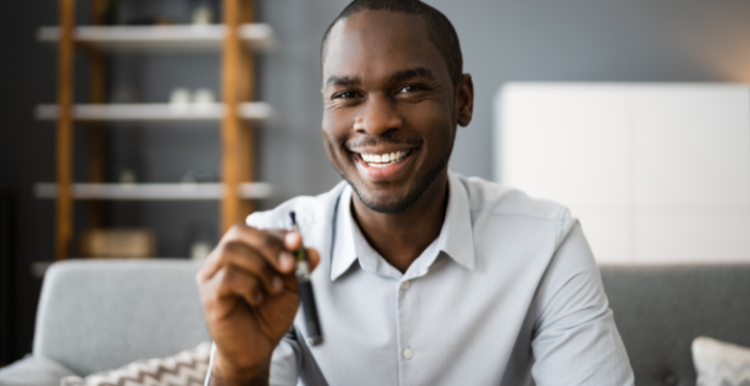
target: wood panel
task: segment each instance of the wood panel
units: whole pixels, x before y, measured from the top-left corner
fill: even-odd
[[[60,190],[57,200],[56,213],[56,235],[55,256],[56,260],[62,260],[67,258],[69,254],[73,228],[73,204],[71,194],[71,189],[73,173],[73,123],[71,111],[73,103],[74,88],[74,51],[73,30],[75,19],[75,0],[59,0],[59,18],[61,30],[61,37],[59,41],[58,60],[58,103],[60,110],[57,125],[57,178]]]
[[[224,0],[224,21],[227,31],[223,46],[222,69],[222,97],[226,107],[226,112],[222,125],[222,179],[226,187],[226,194],[221,203],[221,230],[225,231],[234,224],[243,220],[252,210],[251,203],[239,197],[238,188],[241,182],[251,181],[253,174],[253,133],[250,125],[241,121],[238,110],[239,102],[251,100],[253,87],[252,80],[252,54],[243,48],[239,34],[239,25],[252,21],[254,5],[252,1]]]

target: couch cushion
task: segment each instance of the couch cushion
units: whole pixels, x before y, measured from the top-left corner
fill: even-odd
[[[706,337],[697,337],[692,344],[692,349],[693,359],[698,377],[697,382],[697,386],[750,386],[750,348],[739,346],[729,343],[720,341]]]
[[[136,261],[86,260],[72,260],[53,264],[46,273],[38,310],[33,353],[53,359],[82,376],[100,371],[118,368],[128,363],[144,358],[165,357],[210,340],[206,327],[194,277],[200,265],[186,260],[140,260]]]
[[[132,386],[202,386],[208,370],[211,348],[211,344],[206,342],[193,349],[183,351],[175,355],[165,358],[157,358],[133,362],[118,369],[96,373],[83,378],[76,376],[63,378],[60,386],[109,386],[113,385]]]
[[[7,386],[59,386],[61,382],[61,378],[75,375],[75,373],[56,362],[50,359],[39,356],[27,356],[27,357],[15,362],[8,366],[0,369],[0,385]]]
[[[691,343],[696,337],[704,335],[750,347],[750,295],[750,264],[722,265],[656,266],[604,266],[600,268],[604,285],[617,326],[627,350],[634,371],[636,384],[641,386],[672,385],[695,385],[696,377],[691,355]]]

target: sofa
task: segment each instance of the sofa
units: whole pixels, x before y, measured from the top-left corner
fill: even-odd
[[[167,356],[209,340],[194,278],[199,264],[182,260],[144,260],[134,261],[76,260],[53,264],[46,274],[40,299],[32,354],[0,371],[0,385],[59,385],[59,377],[76,374],[83,376],[98,371],[117,368],[138,359]],[[624,341],[639,386],[694,386],[696,378],[689,345],[696,336],[704,335],[750,347],[750,264],[729,265],[645,266],[601,266],[602,277],[618,327]]]

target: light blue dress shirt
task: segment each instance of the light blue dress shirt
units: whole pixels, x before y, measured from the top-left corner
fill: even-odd
[[[403,274],[381,257],[365,240],[351,213],[352,188],[344,182],[319,197],[297,197],[270,211],[251,214],[246,223],[259,228],[288,228],[288,211],[295,210],[306,246],[316,248],[321,254],[321,265],[311,274],[325,343],[318,346],[307,345],[302,311],[298,313],[293,328],[274,351],[271,372],[271,385],[422,385],[561,385],[620,386],[633,385],[633,373],[612,316],[595,261],[580,226],[566,208],[552,202],[533,199],[518,191],[476,178],[466,178],[449,172],[449,200],[445,220],[439,236]]]

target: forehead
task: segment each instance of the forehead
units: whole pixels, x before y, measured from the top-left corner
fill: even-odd
[[[357,13],[339,21],[333,27],[328,38],[323,65],[323,80],[332,75],[339,76],[354,76],[364,78],[388,77],[393,72],[420,67],[428,69],[436,75],[449,77],[446,63],[441,54],[429,38],[428,25],[421,16],[380,10],[376,11],[366,10]]]

